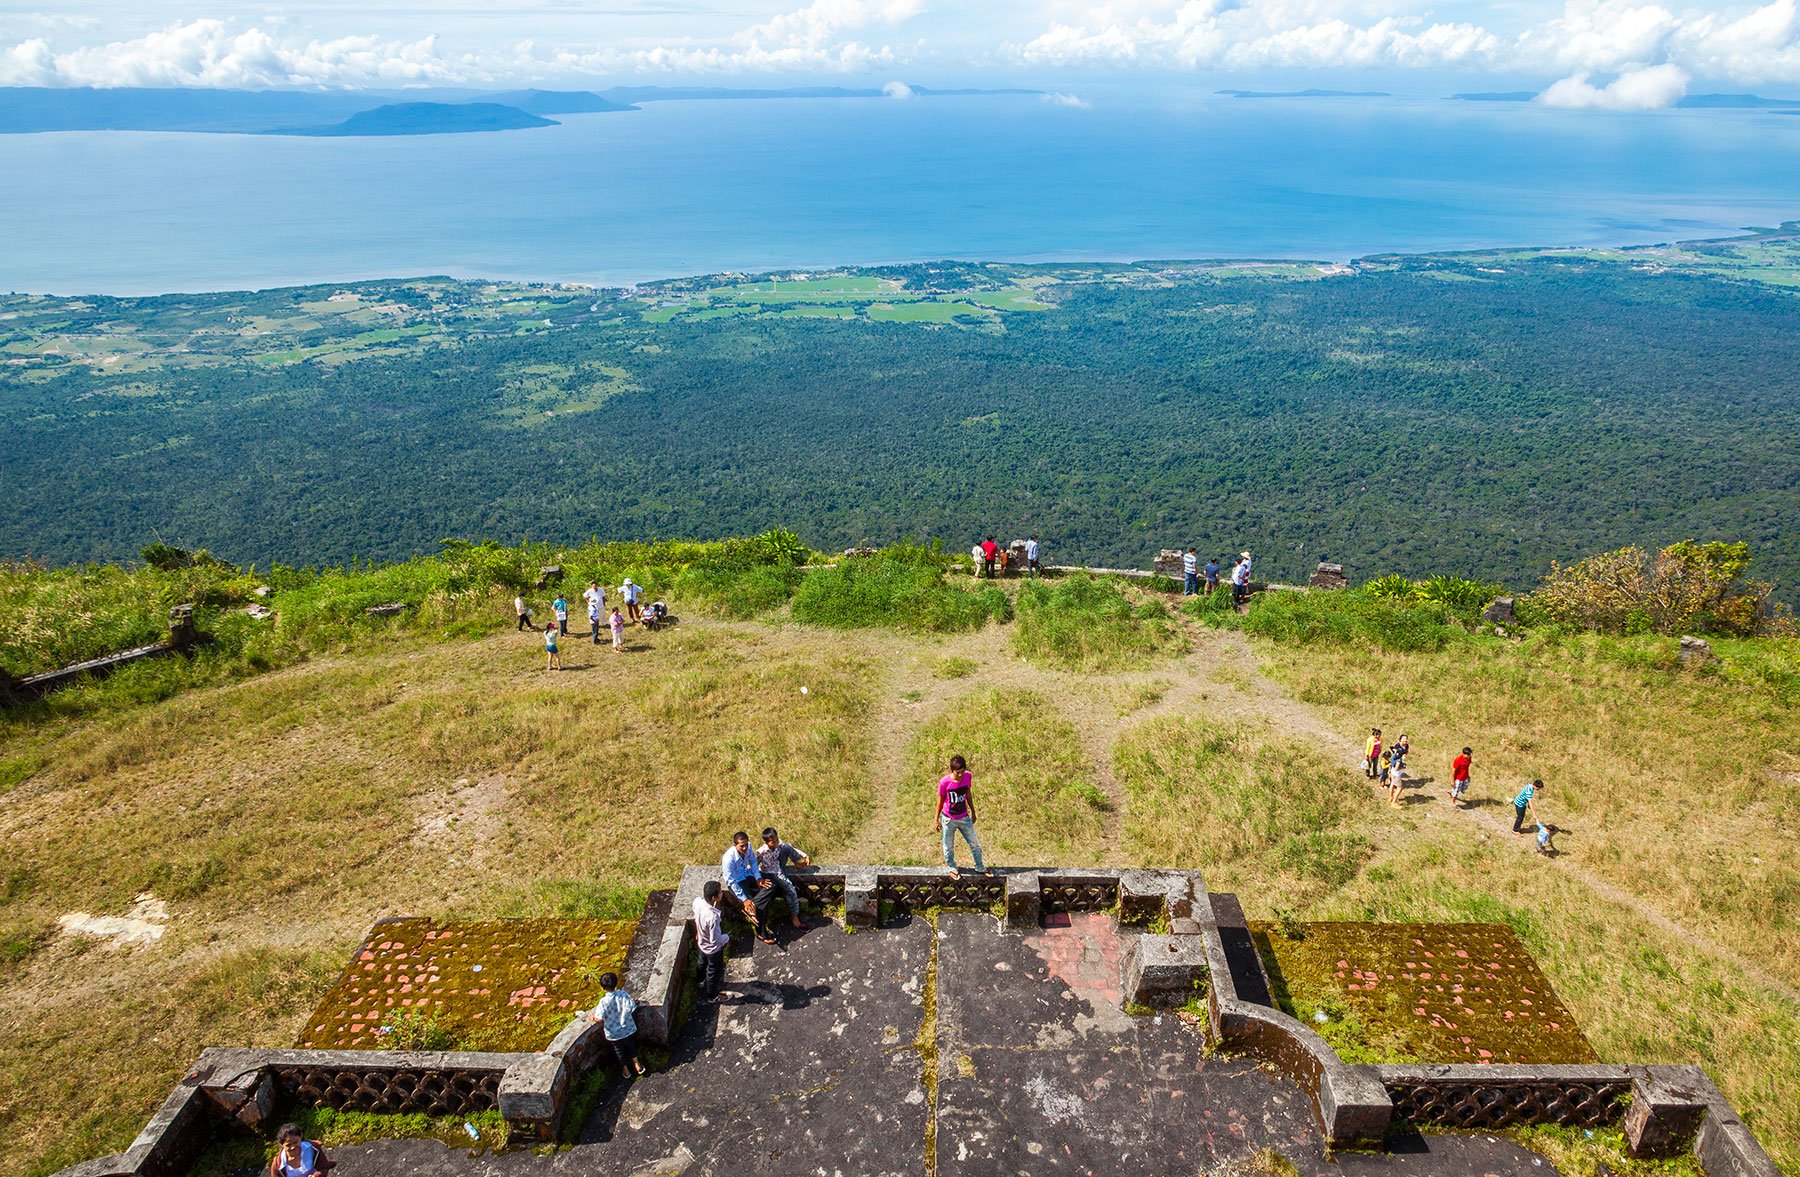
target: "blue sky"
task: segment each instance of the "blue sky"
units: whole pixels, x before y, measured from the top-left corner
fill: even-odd
[[[782,0],[402,0],[375,9],[350,0],[211,5],[181,0],[0,0],[0,84],[370,88],[708,82],[1031,85],[1073,93],[1176,83],[1356,86],[1414,92],[1454,89],[1531,89],[1552,105],[1648,110],[1668,105],[1697,87],[1800,93],[1800,0],[1682,5],[1647,0],[1512,0],[1488,4],[1403,0]]]

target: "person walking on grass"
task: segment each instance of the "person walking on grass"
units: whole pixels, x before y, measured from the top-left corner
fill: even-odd
[[[616,652],[622,652],[625,623],[625,619],[616,605],[610,616],[609,623],[611,635],[612,649]]]
[[[971,547],[971,556],[975,579],[981,579],[982,571],[984,553],[982,544],[978,542]]]
[[[1379,767],[1382,751],[1381,732],[1379,728],[1373,728],[1365,746],[1365,776],[1371,780],[1379,780]]]
[[[1039,538],[1033,535],[1028,538],[1025,548],[1028,576],[1035,578],[1041,574]]]
[[[961,875],[955,859],[955,836],[960,833],[973,857],[974,869],[992,877],[994,872],[984,864],[982,849],[975,831],[976,812],[972,797],[972,777],[963,756],[954,754],[949,760],[949,771],[939,782],[934,828],[941,833],[943,858],[952,879],[959,879]]]
[[[1405,775],[1403,756],[1392,755],[1386,778],[1390,807],[1400,807],[1402,803]]]
[[[590,626],[590,635],[592,644],[598,645],[600,641],[600,635],[602,627],[601,602],[590,595],[587,599],[587,609]]]
[[[1515,820],[1513,824],[1513,833],[1522,835],[1528,832],[1524,827],[1528,816],[1535,825],[1539,820],[1535,806],[1536,797],[1545,787],[1541,779],[1537,779],[1522,788],[1513,800],[1515,811]]]
[[[756,855],[752,853],[747,832],[739,831],[733,834],[732,846],[722,855],[721,870],[725,884],[741,905],[743,914],[758,939],[765,944],[772,944],[776,941],[765,920],[765,913],[777,894],[772,880],[763,875]]]
[[[531,627],[530,616],[530,610],[522,594],[515,597],[514,605],[517,616],[517,625],[516,632],[522,632]]]
[[[1452,778],[1449,796],[1455,806],[1462,807],[1466,801],[1470,778],[1470,772],[1472,761],[1472,749],[1466,746],[1452,762]]]
[[[591,1020],[602,1025],[604,1038],[620,1066],[623,1078],[645,1075],[645,1069],[638,1055],[638,1033],[634,1015],[638,1004],[621,986],[617,974],[611,971],[602,974],[599,980],[603,995],[589,1015]]]
[[[724,977],[726,952],[729,943],[722,926],[723,885],[717,880],[708,880],[703,884],[702,895],[694,900],[693,906],[700,971],[698,994],[702,1000],[712,1000],[717,996]]]
[[[548,623],[544,632],[544,639],[547,658],[547,670],[559,670],[563,668],[558,647],[558,637],[557,628],[554,623]]]
[[[981,544],[984,572],[986,577],[991,580],[995,578],[996,572],[996,563],[998,556],[999,548],[994,536],[989,534]]]
[[[627,576],[621,587],[621,593],[631,620],[636,621],[641,620],[641,602],[642,589]]]
[[[1195,547],[1189,546],[1183,558],[1184,585],[1183,590],[1183,596],[1197,595],[1198,590],[1199,566]]]
[[[787,874],[788,865],[803,868],[810,865],[810,857],[804,852],[782,840],[775,827],[767,827],[762,832],[762,844],[756,851],[759,867],[764,877],[770,880],[786,899],[792,927],[803,929],[807,926],[802,918],[797,888]]]
[[[599,641],[600,621],[606,616],[606,596],[604,588],[596,581],[591,581],[583,593],[583,598],[587,603],[592,633],[592,640],[596,645]]]
[[[565,597],[559,593],[552,603],[553,612],[558,628],[559,636],[568,636],[568,603]]]

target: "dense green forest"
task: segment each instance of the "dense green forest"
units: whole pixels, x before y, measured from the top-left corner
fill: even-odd
[[[428,552],[446,535],[549,540],[727,536],[790,526],[819,548],[937,537],[962,549],[982,534],[1043,536],[1050,560],[1143,566],[1164,545],[1259,552],[1259,574],[1299,578],[1320,558],[1346,562],[1353,574],[1451,572],[1528,588],[1552,561],[1631,543],[1654,547],[1689,536],[1746,540],[1791,603],[1800,569],[1800,297],[1774,279],[1638,253],[1519,252],[1372,260],[1353,266],[915,266],[777,283],[722,278],[611,292],[420,281],[254,294],[133,299],[0,298],[0,425],[7,437],[0,556],[58,562],[128,558],[150,539],[208,548],[236,562],[315,564]]]

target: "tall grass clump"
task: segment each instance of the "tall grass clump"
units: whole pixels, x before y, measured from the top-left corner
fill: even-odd
[[[1354,645],[1391,653],[1437,651],[1467,636],[1451,608],[1439,602],[1397,600],[1362,588],[1357,590],[1265,593],[1254,598],[1240,625],[1247,632],[1291,644]]]
[[[887,548],[871,556],[847,557],[835,566],[810,570],[794,596],[792,614],[798,620],[837,628],[888,627],[917,632],[962,632],[979,628],[991,620],[1006,620],[1011,614],[1011,601],[999,588],[964,589],[946,582],[944,557],[920,547]]]
[[[1146,666],[1160,655],[1177,652],[1182,639],[1165,603],[1151,598],[1134,607],[1115,582],[1081,572],[1054,582],[1037,581],[1026,584],[1019,594],[1011,642],[1014,651],[1037,665],[1058,669],[1103,673]]]

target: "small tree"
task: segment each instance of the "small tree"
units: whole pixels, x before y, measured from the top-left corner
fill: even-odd
[[[1770,620],[1769,599],[1773,587],[1765,582],[1739,581],[1752,559],[1747,543],[1683,541],[1661,549],[1653,559],[1643,548],[1629,547],[1591,556],[1567,567],[1555,562],[1531,600],[1549,620],[1579,628],[1615,633],[1664,633],[1703,632],[1747,636],[1761,631]]]

